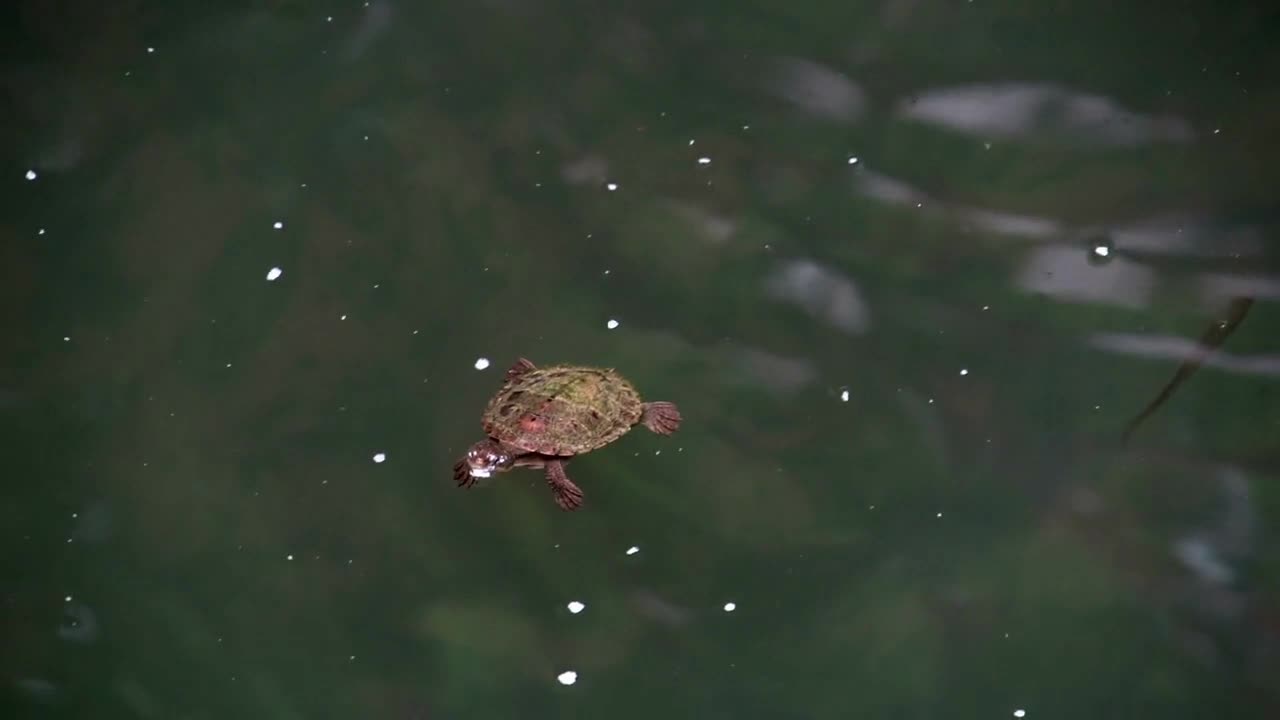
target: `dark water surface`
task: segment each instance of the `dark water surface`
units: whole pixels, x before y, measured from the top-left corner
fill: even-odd
[[[1263,3],[790,2],[593,4],[500,0],[462,3],[350,2],[23,4],[4,23],[0,249],[0,542],[0,715],[15,718],[1259,718],[1280,716],[1280,297],[1277,15]],[[480,434],[479,412],[518,357],[618,367],[650,398],[679,402],[685,425],[670,439],[639,430],[569,466],[588,503],[576,514],[558,511],[537,472],[513,472],[472,491],[455,489],[449,467]],[[1121,443],[1124,428],[1191,357],[1195,370]]]

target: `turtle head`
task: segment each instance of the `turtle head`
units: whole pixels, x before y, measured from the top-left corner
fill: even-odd
[[[485,478],[496,472],[504,472],[513,468],[515,458],[513,454],[492,439],[486,439],[472,445],[465,456],[470,475],[474,477]]]

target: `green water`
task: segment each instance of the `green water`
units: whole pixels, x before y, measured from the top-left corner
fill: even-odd
[[[11,718],[1011,718],[1228,718],[1280,714],[1280,346],[1275,141],[1280,99],[1274,17],[1243,3],[1118,10],[1113,3],[962,2],[634,4],[380,2],[23,6],[5,23],[0,278],[0,419],[4,498],[0,508],[0,713]],[[568,466],[587,506],[561,513],[537,472],[517,470],[470,491],[454,487],[450,466],[481,433],[478,414],[517,357],[618,367],[650,399],[678,402],[685,424],[669,439],[640,430]],[[1188,347],[1243,294],[1257,301],[1220,350],[1122,445],[1120,432],[1173,375]]]

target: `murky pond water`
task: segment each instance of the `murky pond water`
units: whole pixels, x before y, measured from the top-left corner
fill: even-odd
[[[135,3],[120,10],[25,8],[5,32],[6,211],[0,221],[0,422],[5,433],[0,668],[6,717],[287,718],[703,717],[834,718],[1263,717],[1280,711],[1280,544],[1280,353],[1275,144],[1278,60],[1261,10],[1203,4],[1154,13],[1094,2],[1042,9],[1008,1],[598,6],[494,1],[436,7],[377,0],[194,11]],[[684,422],[669,438],[639,430],[569,464],[585,505],[560,511],[538,470],[518,469],[459,490],[450,468],[482,434],[480,414],[517,358],[618,368],[647,399],[677,402]]]

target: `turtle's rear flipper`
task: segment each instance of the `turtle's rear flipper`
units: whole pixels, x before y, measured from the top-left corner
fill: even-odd
[[[545,469],[547,482],[554,494],[556,503],[562,510],[572,511],[581,507],[583,503],[583,491],[566,476],[563,461],[549,461]]]
[[[663,435],[670,435],[678,429],[682,421],[682,417],[675,403],[661,401],[645,403],[641,421],[650,431]]]

